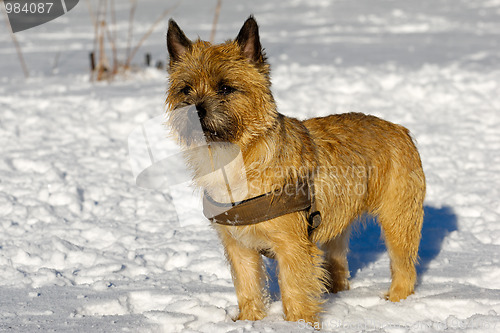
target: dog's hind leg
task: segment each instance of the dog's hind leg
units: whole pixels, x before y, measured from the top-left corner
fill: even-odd
[[[348,265],[347,256],[350,232],[350,228],[347,228],[343,233],[325,243],[322,247],[325,251],[325,268],[329,274],[329,280],[327,286],[329,293],[335,293],[349,289],[349,283],[348,279],[350,276]]]
[[[384,233],[386,244],[391,262],[391,272],[392,282],[386,298],[391,301],[397,302],[413,293],[417,277],[415,268],[418,258],[418,251],[421,235],[421,230],[423,222],[423,202],[425,191],[425,184],[421,181],[413,181],[419,178],[423,179],[423,174],[420,178],[415,172],[406,182],[401,178],[395,178],[392,185],[385,194],[383,203],[378,215],[381,226]],[[400,182],[396,187],[396,181]]]

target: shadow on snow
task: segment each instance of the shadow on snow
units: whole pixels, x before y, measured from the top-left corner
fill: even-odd
[[[441,250],[443,242],[449,233],[458,230],[457,221],[457,217],[452,208],[448,206],[437,208],[425,205],[424,210],[425,216],[422,231],[422,236],[419,249],[419,263],[417,267],[418,276],[424,275],[428,271],[429,265],[439,254]],[[357,272],[377,261],[386,250],[383,238],[381,234],[381,230],[375,218],[367,217],[365,221],[359,225],[354,227],[351,237],[348,258],[351,275],[351,279],[356,277]],[[265,258],[265,263],[268,276],[269,291],[272,301],[280,299],[280,294],[277,273],[277,264],[275,260]]]

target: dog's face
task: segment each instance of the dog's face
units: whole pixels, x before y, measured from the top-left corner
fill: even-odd
[[[270,91],[269,66],[266,62],[260,44],[257,24],[253,18],[249,18],[234,41],[230,41],[216,46],[201,40],[191,42],[173,20],[170,21],[167,36],[167,45],[170,57],[168,94],[166,102],[169,115],[169,124],[177,133],[182,143],[188,145],[201,142],[229,142],[243,146],[262,131],[276,116],[273,98]]]

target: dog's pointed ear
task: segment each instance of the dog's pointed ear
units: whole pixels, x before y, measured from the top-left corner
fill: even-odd
[[[254,63],[259,63],[264,61],[264,57],[262,49],[260,42],[258,26],[256,21],[253,16],[250,16],[245,22],[238,35],[235,40],[240,47],[244,56]]]
[[[173,19],[170,19],[167,34],[167,46],[170,57],[170,63],[177,61],[181,58],[183,54],[191,48],[192,42],[186,37],[184,33]]]

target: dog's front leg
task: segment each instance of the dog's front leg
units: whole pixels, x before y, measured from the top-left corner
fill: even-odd
[[[326,290],[325,285],[325,281],[327,281],[327,275],[325,269],[321,267],[323,262],[322,255],[322,251],[313,243],[308,239],[306,231],[297,226],[297,220],[293,221],[288,217],[288,221],[284,221],[279,224],[288,226],[280,231],[270,234],[279,269],[279,281],[285,318],[287,321],[294,321],[303,320],[310,323],[315,323],[319,321],[319,315],[322,310],[322,293]]]
[[[239,314],[235,320],[260,320],[266,316],[264,297],[263,292],[265,281],[265,276],[262,257],[258,251],[243,246],[228,232],[226,228],[239,228],[231,226],[232,227],[219,227],[218,230],[225,250],[226,256],[230,262],[232,275],[238,301],[239,309]]]

